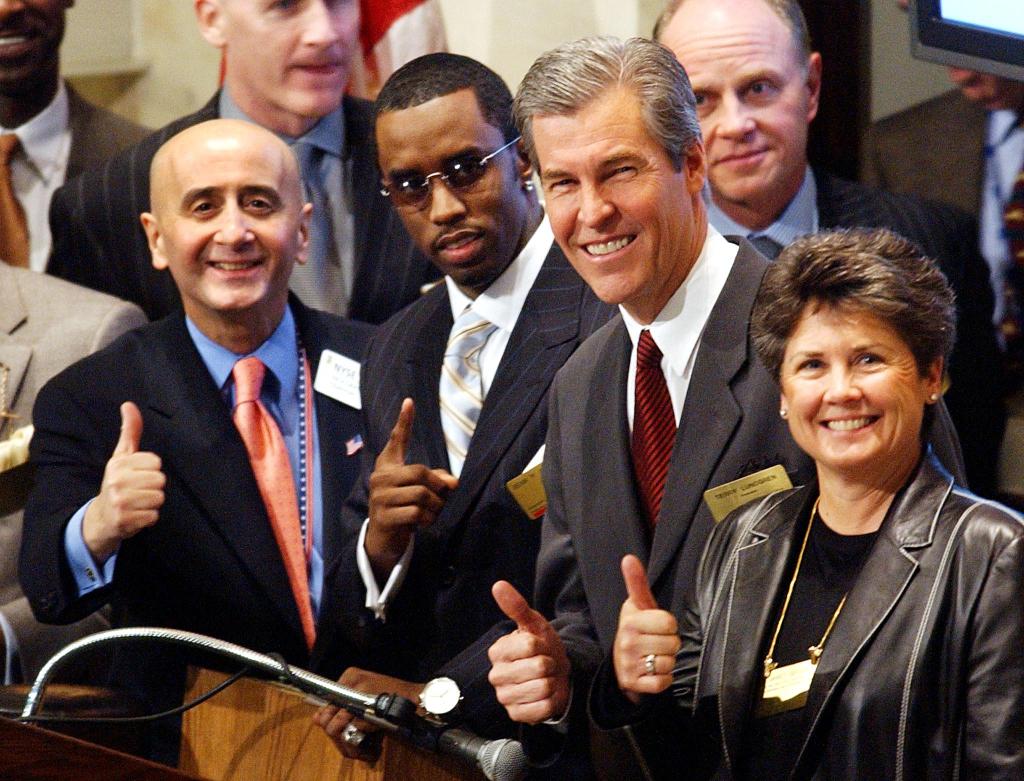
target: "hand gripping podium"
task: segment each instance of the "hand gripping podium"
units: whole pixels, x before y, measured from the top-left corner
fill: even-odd
[[[372,764],[346,758],[311,718],[318,706],[310,703],[302,693],[275,683],[245,678],[183,716],[180,768],[185,772],[205,778],[227,781],[392,781],[476,781],[484,778],[483,774],[453,759],[407,745],[387,736],[380,757]],[[192,668],[186,701],[202,695],[227,678],[227,674]]]

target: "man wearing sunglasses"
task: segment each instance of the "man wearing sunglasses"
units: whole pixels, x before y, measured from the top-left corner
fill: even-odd
[[[346,505],[350,550],[331,575],[333,592],[349,597],[342,643],[351,644],[360,669],[351,668],[341,680],[368,691],[397,691],[416,701],[428,680],[423,705],[438,715],[461,697],[460,711],[478,731],[496,736],[512,730],[487,681],[486,646],[510,628],[490,596],[491,583],[504,578],[531,594],[543,507],[528,516],[505,485],[541,461],[546,428],[546,394],[554,375],[579,344],[613,313],[584,284],[556,245],[531,181],[533,170],[519,146],[511,117],[512,94],[497,75],[473,59],[450,54],[432,54],[413,61],[392,75],[378,96],[375,132],[383,186],[416,244],[445,275],[444,282],[384,324],[375,335],[362,368],[361,391],[366,433],[363,473]],[[334,737],[345,737],[349,716],[325,709],[318,719]]]

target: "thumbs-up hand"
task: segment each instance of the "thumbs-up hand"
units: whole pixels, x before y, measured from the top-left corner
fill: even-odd
[[[85,543],[95,560],[101,564],[115,552],[123,540],[156,523],[164,498],[165,475],[161,472],[161,460],[155,453],[138,451],[143,429],[142,415],[134,402],[127,401],[120,406],[121,420],[120,435],[113,452],[106,465],[99,495],[90,504],[84,516],[82,530]]]
[[[632,702],[638,703],[642,694],[654,694],[665,690],[671,683],[675,657],[680,645],[677,622],[670,612],[659,609],[648,582],[644,566],[636,556],[628,555],[622,559],[621,568],[627,591],[627,598],[622,605],[617,632],[613,646],[613,663],[619,687]]]
[[[415,411],[413,399],[406,398],[403,402],[389,440],[379,454],[369,481],[369,524],[365,540],[365,550],[378,578],[385,579],[406,549],[412,535],[417,528],[431,524],[443,508],[448,493],[458,485],[458,479],[445,470],[429,468],[421,464],[405,464]]]
[[[506,709],[511,719],[518,722],[533,724],[562,717],[569,703],[571,666],[560,637],[545,618],[531,607],[518,591],[507,581],[498,581],[492,588],[492,594],[503,613],[516,623],[518,629],[496,641],[489,649],[488,653],[492,666],[488,679],[494,687],[499,701]]]

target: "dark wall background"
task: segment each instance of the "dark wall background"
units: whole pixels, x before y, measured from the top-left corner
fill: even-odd
[[[860,142],[870,118],[870,9],[867,3],[856,0],[800,0],[809,26],[813,48],[823,55],[823,87],[819,114],[812,125],[809,141],[809,156],[812,164],[819,165],[841,176],[853,179],[857,178],[860,156]]]

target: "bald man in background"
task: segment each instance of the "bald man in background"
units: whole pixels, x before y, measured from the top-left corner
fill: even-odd
[[[341,668],[320,655],[333,605],[330,593],[322,593],[323,569],[338,542],[341,504],[358,473],[358,460],[344,446],[360,433],[360,418],[347,389],[323,365],[358,367],[369,327],[304,307],[287,289],[293,266],[306,258],[311,207],[303,202],[296,160],[284,143],[258,126],[235,120],[216,120],[194,126],[171,139],[154,157],[152,168],[153,211],[142,215],[155,268],[169,270],[182,293],[184,310],[130,334],[58,375],[38,395],[31,455],[37,482],[26,508],[20,571],[22,585],[39,620],[55,623],[71,622],[109,602],[120,625],[164,626],[202,633],[282,656],[291,663],[337,676]],[[288,455],[272,477],[295,490],[283,506],[267,496],[242,437],[239,373],[256,358],[265,375],[257,395]],[[153,710],[180,703],[185,659],[181,652],[148,646],[115,650],[115,681],[145,697]],[[178,750],[172,727],[150,747],[150,755],[172,763]],[[274,520],[282,510],[293,516],[293,534]]]
[[[832,228],[888,228],[912,240],[938,263],[957,295],[957,339],[949,365],[950,386],[945,398],[959,435],[970,487],[981,495],[992,496],[996,487],[996,458],[1005,420],[999,385],[1000,361],[992,320],[993,303],[986,265],[978,253],[975,226],[968,216],[947,206],[867,187],[834,176],[807,162],[808,127],[817,113],[822,74],[821,54],[812,51],[805,20],[797,0],[672,0],[654,30],[657,40],[672,50],[691,78],[698,105],[698,116],[707,153],[710,189],[709,220],[723,234],[745,235],[770,258],[798,236]]]
[[[371,103],[344,95],[353,54],[358,52],[359,0],[301,0],[289,3],[270,3],[263,0],[193,0],[199,30],[206,41],[224,52],[225,77],[222,88],[197,112],[174,121],[101,167],[67,184],[54,195],[50,216],[53,249],[47,272],[139,304],[153,320],[180,308],[180,296],[170,275],[150,265],[146,237],[138,221],[139,213],[149,210],[149,164],[157,150],[169,138],[187,127],[215,118],[241,119],[260,125],[286,141],[300,158],[302,178],[314,207],[308,263],[295,271],[290,287],[307,306],[377,324],[419,296],[421,287],[439,276],[427,259],[417,252],[387,198],[381,194],[372,146]]]

